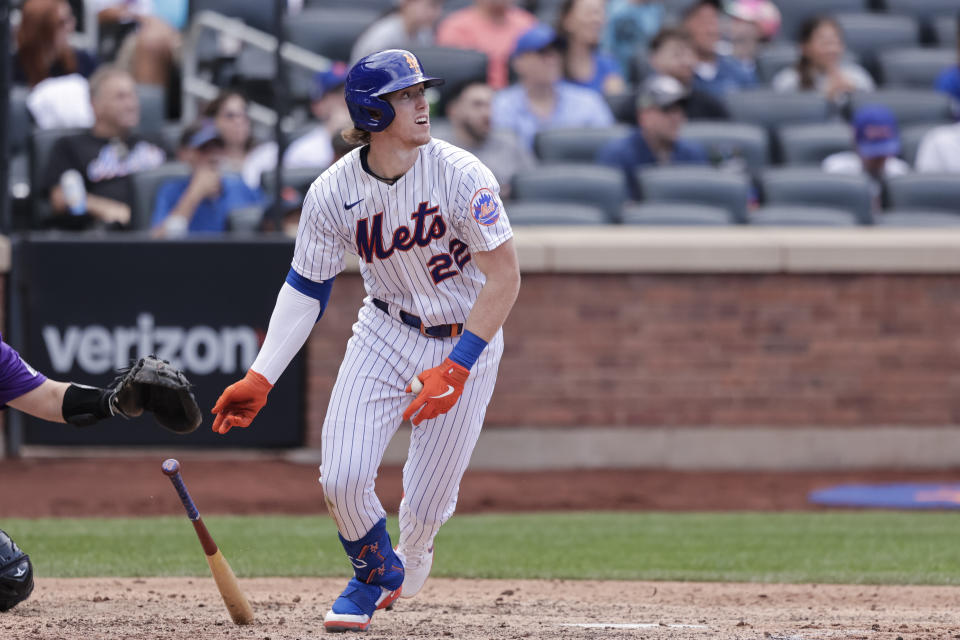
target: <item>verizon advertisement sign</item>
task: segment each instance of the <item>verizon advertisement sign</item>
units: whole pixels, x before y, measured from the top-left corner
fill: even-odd
[[[25,436],[27,444],[130,445],[164,445],[210,447],[291,447],[303,444],[303,355],[297,357],[271,393],[270,401],[250,429],[233,429],[226,437],[212,433],[210,410],[223,388],[242,377],[257,356],[278,291],[289,268],[293,244],[285,240],[244,241],[212,239],[203,241],[163,242],[117,238],[90,240],[81,238],[34,236],[18,245],[11,284],[20,293],[20,335],[15,337],[26,360],[53,379],[105,386],[135,358],[152,353],[183,369],[195,387],[195,394],[206,418],[196,432],[180,436],[162,430],[147,416],[128,421],[118,417],[83,430],[28,419]]]

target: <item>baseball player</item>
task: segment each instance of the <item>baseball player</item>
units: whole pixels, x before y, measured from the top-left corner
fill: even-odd
[[[170,368],[166,362],[150,357],[141,359],[107,388],[103,388],[51,380],[30,366],[0,335],[0,410],[10,406],[38,418],[52,422],[68,423],[78,427],[87,427],[112,416],[134,417],[146,410],[152,411],[163,426],[179,433],[187,433],[199,426],[200,412],[189,389],[189,383],[180,371]],[[29,597],[33,589],[33,569],[29,558],[4,531],[0,530],[0,611],[6,611]],[[152,387],[149,392],[144,392],[143,385]]]
[[[346,252],[358,254],[366,293],[333,389],[323,427],[321,478],[324,495],[355,574],[324,619],[328,631],[366,630],[375,611],[392,603],[401,594],[410,598],[420,591],[432,566],[434,536],[455,509],[459,484],[477,440],[495,382],[503,345],[501,328],[518,294],[520,279],[511,230],[494,176],[474,155],[430,136],[429,106],[423,92],[443,80],[425,75],[417,56],[395,48],[361,58],[346,75],[345,97],[354,125],[342,137],[363,144],[330,167],[313,184],[305,197],[292,266],[281,288],[262,349],[245,377],[225,390],[214,407],[214,432],[226,433],[233,427],[247,427],[266,402],[268,393],[323,313],[335,277],[344,267]],[[386,528],[385,512],[374,491],[374,480],[386,446],[404,419],[415,425],[403,474],[399,545],[394,549]]]

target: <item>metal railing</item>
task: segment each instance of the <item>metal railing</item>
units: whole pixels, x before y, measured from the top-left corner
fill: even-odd
[[[275,55],[278,46],[276,37],[248,26],[243,21],[210,11],[202,11],[194,15],[186,35],[182,67],[182,121],[190,122],[197,117],[199,111],[197,102],[213,100],[222,88],[202,78],[199,72],[198,45],[203,37],[227,37],[235,40],[242,45],[248,45]],[[285,41],[280,48],[280,54],[285,62],[315,72],[330,70],[332,60]],[[254,122],[271,127],[275,126],[277,121],[277,111],[258,103],[250,102],[248,112]],[[216,36],[210,35],[210,31],[217,32]]]

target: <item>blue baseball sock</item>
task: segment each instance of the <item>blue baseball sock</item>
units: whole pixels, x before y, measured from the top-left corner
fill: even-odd
[[[354,541],[348,541],[338,534],[341,542],[354,568],[357,580],[366,584],[374,584],[390,590],[398,589],[403,581],[404,575],[403,564],[394,552],[386,525],[386,518],[379,520],[361,539]]]

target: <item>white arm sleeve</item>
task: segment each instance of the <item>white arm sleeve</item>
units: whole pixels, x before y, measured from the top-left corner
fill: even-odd
[[[306,341],[321,311],[319,300],[301,293],[285,282],[281,288],[270,320],[266,338],[251,368],[262,375],[273,385],[277,380]]]

